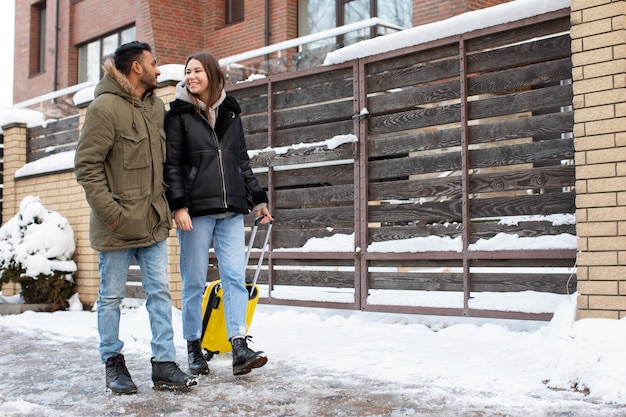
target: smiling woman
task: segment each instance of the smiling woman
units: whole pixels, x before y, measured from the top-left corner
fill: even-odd
[[[13,42],[14,38],[14,18],[15,2],[10,1],[3,4],[3,11],[0,15],[0,56],[3,58],[4,64],[0,65],[0,107],[10,107],[13,103],[13,76],[14,46]],[[9,60],[4,58],[9,57]]]

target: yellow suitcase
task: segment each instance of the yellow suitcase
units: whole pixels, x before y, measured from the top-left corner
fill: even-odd
[[[221,284],[221,280],[216,280],[209,283],[205,289],[203,297],[202,306],[203,321],[202,325],[201,348],[205,350],[205,359],[210,360],[214,355],[229,352],[232,350],[228,337],[223,306],[223,290]],[[252,283],[247,283],[246,287],[248,291],[248,301],[246,313],[246,322],[249,329],[259,297],[259,290],[256,284],[269,238],[273,222],[269,222],[267,231],[253,279]],[[247,265],[258,227],[261,218],[256,218],[251,234],[246,254],[246,263]]]

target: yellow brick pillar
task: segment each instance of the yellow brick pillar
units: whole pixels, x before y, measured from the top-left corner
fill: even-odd
[[[4,138],[3,171],[2,210],[3,225],[18,212],[21,199],[17,196],[15,179],[14,175],[17,169],[21,168],[25,164],[26,158],[26,124],[22,123],[11,123],[2,127]],[[19,293],[20,289],[18,284],[11,283],[3,285],[2,290],[3,295],[8,296]]]
[[[180,253],[178,241],[174,224],[168,239],[168,262],[169,284],[173,305],[177,308],[182,308],[182,284],[180,275],[179,258]],[[169,81],[160,84],[158,89],[155,92],[156,96],[163,100],[166,106],[166,109],[169,109],[169,103],[175,99],[175,91],[176,81]]]
[[[579,252],[577,257],[578,297],[578,318],[610,318],[619,319],[626,316],[626,30],[626,1],[588,0],[571,0],[571,24],[575,126],[577,231]]]
[[[89,221],[90,209],[81,186],[77,183],[75,175],[72,171],[71,178],[71,186],[74,191],[70,196],[71,208],[71,214],[65,214],[73,229],[74,233],[76,248],[73,258],[77,265],[76,278],[77,289],[81,301],[87,309],[92,308],[98,298],[99,280],[97,251],[93,250],[90,245],[89,238]],[[86,106],[80,106],[78,111],[79,117],[79,132],[84,123],[86,111]]]

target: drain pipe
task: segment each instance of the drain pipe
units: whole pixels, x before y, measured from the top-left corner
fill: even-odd
[[[270,44],[270,0],[265,0],[264,5],[264,20],[265,18],[264,27],[264,46],[269,46]],[[268,53],[265,57],[266,67],[266,71],[268,75],[270,72],[270,61],[269,63],[270,56]]]
[[[53,91],[58,91],[58,66],[59,54],[58,50],[59,44],[59,35],[60,27],[59,23],[60,5],[60,0],[56,0],[55,23],[55,47],[54,72]]]

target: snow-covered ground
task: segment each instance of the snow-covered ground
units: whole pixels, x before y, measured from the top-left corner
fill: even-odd
[[[575,294],[544,300],[535,295],[532,302],[523,301],[534,312],[556,312],[551,322],[458,318],[258,305],[250,333],[255,337],[253,347],[268,352],[269,364],[245,377],[235,378],[230,375],[229,355],[220,355],[211,361],[211,376],[201,378],[199,386],[186,395],[150,391],[148,366],[150,334],[146,309],[139,300],[128,300],[129,307],[123,309],[121,337],[126,343],[124,353],[140,390],[136,396],[120,397],[104,394],[104,367],[98,362],[96,314],[73,304],[69,311],[0,316],[0,416],[29,416],[189,416],[194,415],[289,416],[515,416],[626,417],[626,320],[575,319]],[[519,0],[373,40],[329,54],[327,65],[358,57],[538,14],[569,6],[569,0]],[[72,166],[73,152],[65,152],[25,166],[15,175],[24,176]],[[41,115],[16,109],[0,110],[2,122],[22,120],[32,126],[43,123]],[[173,309],[179,362],[186,368],[185,345],[181,335],[181,311]],[[575,236],[562,236],[545,243],[546,247],[575,247]],[[487,300],[476,298],[482,308],[494,308],[500,303],[513,304],[501,294]],[[36,348],[59,353],[61,360],[46,362],[46,355],[28,356]],[[436,306],[448,306],[443,299],[433,294],[420,294]],[[436,242],[447,250],[455,250],[455,242]],[[521,238],[513,243],[508,236],[505,246],[529,244]],[[294,298],[294,293],[280,294],[280,289],[272,295],[278,298]],[[327,248],[337,242],[327,241],[317,242]],[[0,296],[0,302],[15,302],[10,298]],[[340,302],[354,294],[339,294]],[[369,250],[392,251],[388,246]],[[181,77],[175,65],[173,77]],[[355,248],[337,244],[346,251]],[[361,397],[361,401],[347,401],[353,397]],[[63,357],[64,346],[71,346]],[[84,94],[92,99],[91,89]]]
[[[324,399],[335,398],[342,407],[322,415],[337,416],[381,415],[390,416],[612,416],[626,416],[626,320],[590,319],[575,321],[575,302],[573,297],[558,308],[552,322],[473,319],[258,305],[251,327],[254,348],[266,351],[270,359],[266,366],[241,379],[231,376],[229,354],[219,355],[210,361],[211,373],[190,393],[180,396],[170,393],[158,394],[151,390],[148,369],[150,333],[146,308],[137,300],[127,300],[132,307],[123,309],[121,334],[129,367],[140,389],[134,399],[104,394],[104,367],[98,361],[96,313],[88,311],[64,311],[0,316],[0,335],[30,335],[33,346],[44,341],[53,351],[64,345],[83,346],[83,353],[67,357],[67,363],[53,363],[37,372],[47,373],[43,380],[64,379],[63,372],[77,362],[87,360],[90,371],[73,373],[66,383],[72,404],[63,403],[63,388],[47,386],[2,392],[11,385],[12,363],[0,359],[0,416],[87,416],[94,400],[105,409],[118,407],[126,412],[103,411],[101,415],[140,415],[128,404],[155,399],[184,410],[159,415],[192,415],[206,407],[206,415],[216,415],[215,401],[245,403],[238,393],[243,384],[255,409],[238,408],[227,415],[258,416],[307,416],[314,411],[301,403],[309,395],[319,397],[322,383]],[[179,363],[186,370],[186,353],[179,310],[174,309],[174,324]],[[342,401],[347,386],[353,395],[373,401],[370,406]],[[26,355],[29,346],[0,347],[17,355]],[[383,399],[401,398],[399,405],[383,407]]]

